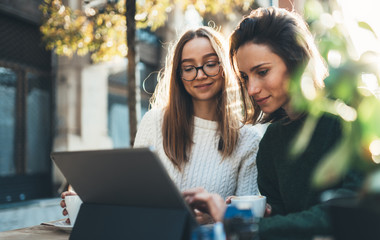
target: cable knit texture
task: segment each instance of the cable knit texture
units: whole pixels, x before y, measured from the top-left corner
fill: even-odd
[[[218,126],[217,122],[194,117],[194,125],[193,144],[189,158],[189,162],[185,166],[182,172],[177,169],[168,158],[165,153],[163,147],[162,127],[163,117],[163,111],[158,109],[152,109],[145,114],[139,126],[135,141],[134,147],[142,147],[153,146],[167,170],[169,175],[177,186],[180,191],[196,187],[202,187],[210,192],[219,194],[224,198],[233,195],[249,195],[258,194],[257,180],[256,156],[261,136],[253,126],[244,126],[240,129],[238,143],[234,152],[229,156],[222,160],[222,154],[217,150],[219,139],[219,135],[217,130]]]

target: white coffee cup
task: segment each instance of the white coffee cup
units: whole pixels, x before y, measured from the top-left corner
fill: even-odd
[[[75,222],[81,205],[82,204],[82,200],[80,199],[78,195],[67,195],[69,196],[65,196],[66,210],[67,210],[71,225],[74,225]]]
[[[231,204],[237,206],[238,208],[241,207],[245,208],[246,207],[251,208],[252,211],[255,217],[263,217],[265,212],[266,206],[266,198],[265,196],[257,195],[251,195],[247,196],[236,196],[231,198]]]

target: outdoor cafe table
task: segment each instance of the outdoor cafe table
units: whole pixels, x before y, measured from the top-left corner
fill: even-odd
[[[0,232],[0,240],[37,240],[68,240],[71,232],[64,231],[54,226],[48,225],[37,225],[35,226],[18,229],[2,232]],[[333,240],[333,238],[327,237],[316,237],[312,240]]]
[[[37,225],[30,227],[24,228],[1,232],[0,233],[0,240],[6,239],[7,240],[68,240],[70,235],[70,232],[62,230],[54,226],[46,225]]]

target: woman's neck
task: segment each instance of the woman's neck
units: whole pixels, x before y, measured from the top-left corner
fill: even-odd
[[[301,114],[298,112],[294,111],[294,109],[289,105],[291,105],[289,100],[282,108],[284,109],[286,113],[290,120],[293,120],[298,118],[298,117],[303,114]]]
[[[208,101],[193,101],[194,111],[194,116],[204,119],[209,120],[216,121],[217,119],[217,104],[216,102]]]

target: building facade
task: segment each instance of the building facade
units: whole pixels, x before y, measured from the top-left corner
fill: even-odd
[[[45,50],[41,43],[41,37],[39,29],[40,21],[40,14],[38,10],[39,1],[0,1],[0,8],[0,131],[0,204],[9,202],[22,201],[29,199],[42,198],[51,196],[51,162],[49,157],[53,135],[54,99],[54,78],[52,74],[51,52]]]

